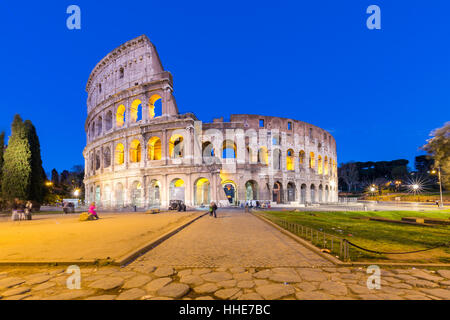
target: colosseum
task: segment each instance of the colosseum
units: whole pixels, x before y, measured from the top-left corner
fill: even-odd
[[[298,120],[269,116],[245,114],[231,115],[229,121],[218,118],[209,123],[203,123],[192,113],[180,114],[174,96],[173,78],[170,72],[165,71],[154,45],[144,35],[125,43],[108,54],[93,69],[86,86],[88,114],[85,125],[87,144],[84,150],[86,201],[95,202],[100,208],[119,209],[134,206],[143,209],[154,207],[167,208],[172,200],[180,200],[190,207],[202,207],[213,201],[222,206],[237,206],[249,200],[255,200],[265,204],[300,207],[311,204],[337,202],[337,165],[336,142],[329,132],[313,125]]]

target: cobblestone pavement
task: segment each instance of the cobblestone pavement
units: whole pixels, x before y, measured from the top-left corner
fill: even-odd
[[[209,300],[213,299],[272,300],[281,299],[296,300],[326,300],[333,299],[394,300],[401,299],[450,300],[450,270],[382,269],[380,290],[369,290],[366,284],[369,276],[364,268],[335,267],[324,261],[262,222],[244,214],[230,212],[217,219],[204,217],[131,264],[123,268],[115,267],[81,267],[81,290],[69,290],[66,284],[69,276],[64,268],[12,267],[0,268],[0,300],[79,300],[90,299],[145,300],[188,299]],[[166,255],[163,250],[170,250]],[[291,266],[279,267],[284,264]]]

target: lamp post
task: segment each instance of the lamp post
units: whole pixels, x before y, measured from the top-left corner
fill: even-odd
[[[442,188],[441,173],[440,166],[438,166],[437,170],[438,176],[438,180],[440,188],[440,199],[439,208],[443,208],[443,197]],[[435,169],[430,173],[435,174],[436,174],[436,169]]]

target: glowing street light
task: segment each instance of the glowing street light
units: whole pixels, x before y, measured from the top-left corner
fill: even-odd
[[[45,184],[48,188],[49,187],[53,186],[53,182],[49,181],[45,182]]]
[[[443,196],[442,189],[441,172],[440,167],[439,165],[438,170],[434,169],[431,172],[431,174],[438,174],[438,179],[440,187],[440,197],[439,208],[443,208]]]
[[[414,191],[416,191],[421,187],[419,185],[415,184],[411,186]]]
[[[79,189],[75,189],[73,193],[74,196],[77,197],[80,195],[80,190]]]

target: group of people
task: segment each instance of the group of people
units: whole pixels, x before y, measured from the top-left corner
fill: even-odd
[[[217,218],[217,214],[216,212],[218,208],[216,204],[214,203],[216,202],[211,202],[209,208],[209,214],[210,216],[214,216],[214,218]]]
[[[13,204],[12,207],[12,219],[13,221],[24,220],[32,220],[32,215],[33,203],[30,201],[25,202],[17,199],[15,199]]]

